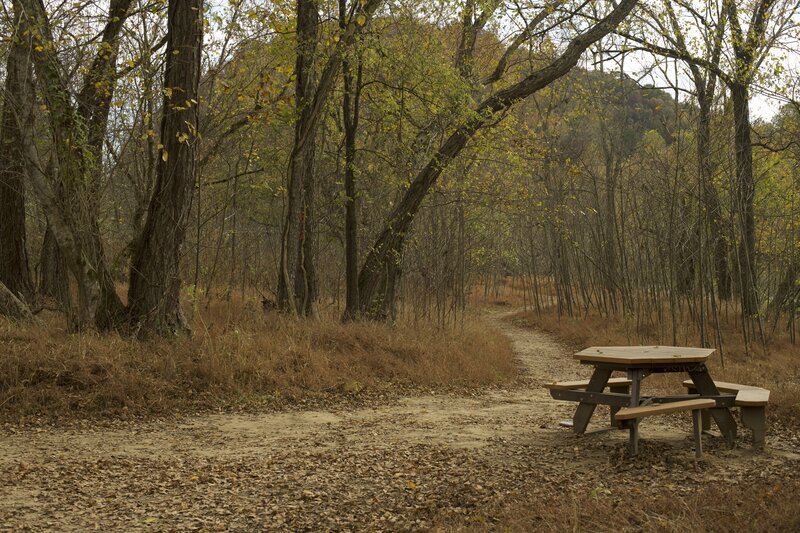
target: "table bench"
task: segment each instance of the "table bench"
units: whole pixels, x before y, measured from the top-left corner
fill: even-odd
[[[629,424],[637,424],[640,419],[645,417],[684,411],[691,411],[693,420],[693,431],[695,443],[695,455],[698,459],[702,453],[701,431],[700,424],[700,411],[714,407],[717,403],[711,399],[693,399],[687,400],[625,408],[619,410],[616,414],[616,419],[620,421],[630,420]]]
[[[744,426],[751,430],[753,438],[753,447],[763,449],[765,441],[766,423],[765,408],[769,400],[770,391],[760,387],[720,381],[713,381],[719,392],[737,394],[733,405],[740,408],[741,419]],[[704,431],[710,429],[710,419],[707,413],[703,411],[702,418],[702,427]],[[696,392],[696,388],[692,380],[686,380],[682,383],[689,393]]]
[[[579,389],[585,389],[589,384],[590,380],[586,379],[587,380],[564,381],[545,384],[544,387],[550,389],[572,390]],[[610,378],[606,384],[609,388],[622,387],[629,387],[631,383],[631,380],[626,378]]]

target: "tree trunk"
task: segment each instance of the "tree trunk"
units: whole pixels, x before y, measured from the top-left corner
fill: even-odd
[[[46,228],[39,261],[38,276],[38,290],[40,296],[53,298],[57,302],[61,309],[67,312],[72,306],[69,284],[68,269],[64,257],[59,248],[49,223]]]
[[[110,0],[108,20],[103,30],[100,46],[102,53],[97,53],[94,58],[77,99],[78,111],[85,119],[88,131],[87,136],[88,144],[99,169],[103,143],[105,138],[110,107],[116,86],[116,72],[117,60],[120,43],[119,37],[127,17],[132,0]]]
[[[613,30],[628,14],[638,0],[622,0],[610,14],[585,32],[573,38],[563,53],[548,65],[535,71],[522,80],[489,96],[476,108],[475,112],[448,137],[427,164],[414,178],[397,206],[392,212],[366,258],[359,275],[359,306],[362,314],[379,318],[375,311],[386,307],[385,300],[394,294],[379,290],[379,286],[393,289],[399,269],[395,268],[401,256],[405,237],[423,200],[442,172],[461,151],[472,136],[480,129],[496,119],[495,114],[507,109],[517,102],[544,88],[567,73],[576,65],[582,54],[589,46]]]
[[[616,205],[617,187],[617,180],[620,173],[620,162],[621,154],[615,153],[618,147],[613,146],[613,140],[604,140],[603,147],[605,154],[604,196],[603,223],[601,255],[604,263],[602,272],[604,288],[611,304],[612,311],[616,312],[617,306],[617,289],[619,277],[618,270],[616,245],[617,241],[616,226],[617,209]]]
[[[21,30],[33,35],[33,44],[37,51],[33,56],[38,82],[47,108],[54,151],[54,173],[58,178],[56,184],[50,183],[45,175],[35,173],[31,178],[31,184],[42,206],[60,250],[64,255],[70,272],[74,276],[78,299],[77,306],[69,311],[70,325],[73,329],[83,329],[92,322],[99,298],[99,285],[97,279],[97,266],[92,249],[91,221],[94,211],[94,203],[86,191],[89,180],[87,167],[89,159],[86,153],[85,127],[73,107],[67,84],[62,75],[60,62],[55,52],[51,30],[42,0],[19,0],[25,14],[21,20]],[[38,164],[32,141],[27,144],[27,158],[30,165]]]
[[[757,279],[756,273],[755,244],[754,198],[755,190],[753,168],[751,134],[749,111],[749,97],[746,85],[734,82],[729,84],[734,110],[734,136],[736,159],[736,180],[738,220],[741,234],[738,249],[738,266],[742,308],[745,314],[751,316],[758,313]]]
[[[303,315],[310,296],[315,293],[314,281],[305,267],[313,262],[313,251],[305,243],[313,240],[313,228],[308,219],[313,210],[313,168],[317,119],[312,116],[315,86],[314,75],[314,64],[319,24],[317,4],[315,0],[297,0],[297,52],[295,66],[295,94],[298,116],[295,129],[293,150],[290,157],[287,188],[288,194],[286,215],[284,221],[278,289],[278,304],[284,310]],[[306,257],[306,252],[311,252],[311,257]]]
[[[737,264],[742,310],[743,316],[756,316],[759,311],[757,270],[755,256],[756,240],[755,236],[754,203],[755,189],[749,108],[749,86],[755,76],[759,54],[764,51],[766,31],[771,12],[776,3],[774,0],[760,0],[753,6],[747,8],[753,12],[750,16],[750,24],[745,35],[739,22],[739,6],[735,0],[729,0],[723,4],[727,12],[731,30],[731,43],[734,51],[735,65],[735,77],[728,82],[734,109],[734,139],[736,159],[736,197],[740,235],[740,240],[737,252]]]
[[[468,81],[472,81],[474,68],[473,61],[474,50],[479,32],[484,28],[489,19],[498,7],[499,2],[495,0],[487,2],[482,2],[483,11],[478,14],[476,0],[468,0],[464,6],[461,14],[462,20],[461,32],[455,59],[455,65],[458,70],[461,77]]]
[[[714,273],[719,297],[723,299],[729,299],[731,295],[731,285],[728,264],[728,246],[723,230],[725,226],[723,221],[721,204],[717,190],[713,182],[714,167],[711,152],[711,101],[712,95],[708,95],[704,88],[698,95],[699,112],[697,138],[698,165],[702,186],[702,200],[704,204],[705,220],[710,236],[709,242],[712,252]]]
[[[787,267],[783,277],[778,285],[770,306],[772,312],[775,317],[775,322],[782,311],[796,307],[800,302],[800,259],[795,258]]]
[[[77,305],[69,311],[71,328],[82,329],[94,322],[102,327],[112,322],[112,314],[118,313],[122,306],[117,297],[106,265],[97,213],[96,157],[89,142],[96,120],[90,116],[85,116],[74,107],[68,83],[63,76],[46,11],[42,0],[18,0],[25,15],[20,21],[23,34],[30,32],[36,52],[33,57],[39,86],[47,108],[55,156],[51,179],[42,172],[31,172],[29,179],[47,218],[55,239],[75,282]],[[117,29],[105,34],[96,54],[100,58],[116,45],[104,39],[117,39],[125,13],[119,11],[120,6],[127,8],[124,0],[112,4],[113,11],[107,25]],[[87,82],[89,93],[106,93],[115,80],[90,71]],[[37,160],[32,141],[27,143],[26,156],[32,166]],[[116,54],[112,59],[95,59],[93,65],[115,65]],[[105,132],[105,120],[101,116],[102,131]],[[104,67],[103,73],[108,74],[113,69]]]
[[[708,230],[710,236],[709,243],[712,255],[713,269],[719,297],[728,300],[731,296],[731,280],[728,262],[728,242],[724,231],[721,204],[717,190],[713,182],[714,168],[711,144],[711,112],[718,76],[716,70],[720,62],[725,32],[728,22],[728,10],[721,10],[714,33],[714,39],[708,44],[707,53],[710,67],[703,71],[695,62],[687,61],[695,86],[699,110],[697,129],[698,170],[701,184],[701,201],[704,214],[702,223]],[[663,4],[670,21],[679,50],[685,55],[689,54],[682,28],[669,0],[664,0]],[[732,26],[735,33],[738,26],[735,21]]]
[[[129,311],[131,324],[140,335],[186,333],[190,331],[180,306],[180,258],[188,221],[196,178],[198,99],[203,33],[203,0],[170,0],[168,6],[168,29],[164,86],[164,95],[160,134],[163,150],[158,164],[156,180],[143,232],[136,247],[131,269],[129,293]]]
[[[296,102],[298,113],[293,146],[289,162],[287,191],[288,195],[287,208],[283,224],[277,294],[279,307],[294,314],[313,314],[316,307],[317,287],[315,272],[315,218],[313,165],[316,134],[324,106],[332,90],[345,53],[350,50],[355,40],[383,0],[370,0],[353,2],[347,23],[332,54],[325,65],[316,84],[313,79],[313,66],[319,28],[317,4],[315,0],[297,0],[297,54],[295,70],[296,80]],[[303,279],[296,278],[298,273],[302,274]],[[304,293],[297,294],[298,289]]]
[[[88,149],[94,162],[91,197],[99,197],[103,174],[102,156],[110,108],[116,86],[116,68],[120,41],[119,37],[128,14],[132,0],[110,0],[108,20],[104,28],[100,45],[102,52],[95,55],[82,89],[77,98],[78,112],[84,119],[87,129],[87,139]],[[102,265],[98,270],[100,289],[99,303],[95,315],[95,323],[101,329],[109,329],[122,320],[125,308],[117,294],[114,281],[106,265],[102,243],[99,238],[100,232],[99,226],[95,229],[97,236],[97,252],[101,257],[97,264]]]
[[[21,296],[26,302],[31,302],[34,290],[30,272],[26,247],[25,178],[27,173],[23,129],[34,131],[34,116],[33,111],[35,98],[32,65],[30,59],[32,51],[29,37],[23,37],[19,23],[21,15],[18,2],[14,2],[14,16],[17,33],[12,38],[6,69],[6,84],[3,96],[2,121],[0,125],[0,225],[0,280],[12,294]]]
[[[345,154],[344,184],[345,194],[345,262],[346,302],[343,320],[352,320],[357,317],[359,308],[358,277],[359,260],[358,255],[358,238],[357,203],[355,181],[355,173],[356,139],[359,117],[362,70],[361,56],[357,54],[357,64],[355,78],[352,69],[352,61],[344,60],[342,66],[344,82],[344,92],[342,105],[345,140],[344,144]],[[346,0],[340,0],[340,24],[344,27],[344,19],[346,12]]]
[[[295,278],[295,293],[298,313],[307,316],[317,316],[318,308],[318,282],[316,272],[316,253],[318,246],[318,237],[316,225],[316,179],[314,168],[315,148],[311,148],[307,153],[306,170],[303,180],[303,205],[300,224],[300,256],[297,263],[297,270]]]

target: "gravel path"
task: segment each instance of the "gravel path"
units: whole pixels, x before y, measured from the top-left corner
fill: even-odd
[[[261,530],[421,530],[440,524],[472,525],[480,528],[493,524],[492,510],[518,494],[543,494],[567,483],[595,491],[610,480],[605,470],[611,465],[621,477],[639,475],[622,459],[626,438],[624,432],[597,432],[581,439],[558,427],[558,420],[571,417],[571,405],[553,401],[540,385],[549,380],[586,376],[586,370],[573,363],[566,348],[546,335],[509,324],[499,312],[485,318],[511,338],[523,373],[522,385],[507,389],[491,389],[472,396],[436,395],[406,397],[388,406],[256,414],[208,414],[173,422],[87,424],[70,428],[34,429],[6,426],[0,438],[0,530],[114,531]],[[732,478],[775,469],[798,468],[797,442],[769,441],[771,452],[754,456],[747,450],[726,450],[717,439],[710,439],[703,470]],[[642,461],[664,460],[683,467],[681,480],[691,486],[694,464],[684,419],[649,424],[642,443]],[[598,429],[606,419],[601,412],[595,419]]]

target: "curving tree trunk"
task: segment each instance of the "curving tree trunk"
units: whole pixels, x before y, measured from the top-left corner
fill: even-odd
[[[120,43],[120,35],[128,15],[132,0],[110,0],[108,19],[103,31],[99,47],[102,53],[96,53],[77,99],[77,111],[82,116],[87,128],[86,134],[88,149],[94,162],[91,197],[99,197],[100,193],[99,189],[104,177],[104,168],[102,163],[103,146],[106,136],[109,113],[116,87],[117,77],[116,69]],[[98,251],[103,267],[98,270],[99,282],[99,301],[95,316],[95,324],[101,329],[108,329],[115,326],[123,317],[125,309],[116,291],[114,280],[107,267],[102,245],[98,238],[99,247]],[[96,230],[99,237],[99,225]]]
[[[447,138],[427,164],[414,178],[399,203],[389,216],[365,260],[359,275],[359,307],[362,315],[377,319],[387,319],[386,309],[394,309],[394,290],[400,270],[400,261],[406,235],[423,201],[443,171],[462,150],[477,131],[495,121],[497,113],[507,110],[515,103],[535,93],[566,74],[575,66],[583,53],[588,47],[612,31],[625,18],[636,4],[638,0],[623,0],[613,8],[610,14],[583,33],[573,38],[563,53],[548,65],[536,70],[522,80],[490,95],[477,106],[474,113]]]
[[[203,0],[170,0],[168,6],[168,31],[164,80],[164,95],[160,134],[163,147],[158,165],[156,179],[143,232],[134,252],[128,294],[130,323],[140,336],[188,333],[190,329],[180,306],[180,261],[196,180],[196,163],[198,134],[198,93],[200,76],[203,34]]]

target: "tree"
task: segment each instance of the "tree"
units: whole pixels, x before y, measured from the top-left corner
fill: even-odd
[[[170,0],[168,6],[166,62],[164,76],[162,114],[160,129],[161,151],[154,188],[149,205],[147,220],[135,249],[130,272],[129,301],[128,312],[132,326],[140,335],[185,333],[191,331],[181,309],[180,298],[181,279],[180,274],[181,249],[185,236],[196,179],[196,160],[198,137],[198,105],[203,35],[203,0]]]
[[[759,0],[743,9],[737,0],[722,0],[717,26],[709,42],[706,57],[695,55],[687,47],[672,15],[669,23],[674,31],[671,46],[664,47],[627,33],[622,34],[629,39],[642,44],[643,48],[664,56],[680,59],[693,66],[693,77],[696,83],[704,81],[707,75],[706,85],[700,93],[705,99],[714,97],[707,92],[714,87],[713,82],[717,77],[727,85],[733,107],[734,148],[736,165],[735,194],[736,202],[735,209],[739,238],[736,254],[736,269],[742,312],[748,316],[758,315],[759,308],[754,203],[755,185],[749,104],[751,87],[773,48],[791,27],[791,21],[800,4],[796,2],[779,2],[775,0]],[[720,44],[726,34],[726,24],[729,29],[726,42],[731,52],[730,66],[727,70],[720,66]],[[751,14],[745,30],[741,20],[744,10]],[[708,157],[701,157],[701,164],[708,168]],[[707,196],[709,207],[713,208],[714,196]],[[725,283],[719,282],[724,296]],[[699,69],[705,70],[707,74],[701,75]],[[718,270],[720,260],[717,250]]]
[[[359,311],[358,280],[358,230],[355,173],[356,142],[359,119],[360,100],[362,88],[363,65],[360,52],[352,49],[343,59],[342,64],[343,80],[342,117],[344,132],[344,182],[345,204],[345,264],[346,302],[343,317],[345,321],[355,319]],[[347,9],[346,0],[339,0],[340,29],[346,31]]]
[[[24,15],[20,18],[19,31],[31,35],[37,84],[47,108],[53,153],[52,177],[46,174],[31,138],[26,144],[25,151],[28,168],[39,169],[29,173],[28,178],[46,216],[55,241],[75,282],[77,290],[77,308],[69,310],[72,328],[81,329],[92,323],[109,327],[121,313],[123,306],[117,295],[112,278],[108,270],[98,221],[97,158],[104,136],[108,108],[116,79],[117,42],[132,0],[111,0],[109,16],[93,61],[86,77],[76,105],[57,53],[50,23],[42,0],[19,0]]]
[[[353,2],[348,12],[348,19],[330,56],[327,60],[316,82],[312,79],[317,38],[318,10],[315,0],[297,0],[297,56],[295,64],[297,119],[292,150],[289,161],[287,185],[287,207],[283,225],[278,283],[278,304],[281,308],[294,314],[315,315],[317,292],[315,249],[315,202],[314,198],[315,184],[313,168],[316,136],[324,107],[333,88],[345,54],[351,49],[355,40],[383,0],[372,0]]]
[[[737,213],[741,233],[737,253],[737,265],[743,313],[749,316],[757,315],[759,311],[758,287],[755,252],[756,248],[754,205],[755,189],[749,104],[749,88],[769,47],[766,39],[767,23],[776,0],[759,0],[751,14],[750,23],[745,34],[741,25],[738,5],[736,0],[725,0],[723,5],[727,12],[731,30],[731,43],[734,53],[733,75],[727,80],[734,109],[734,140],[736,157]]]

